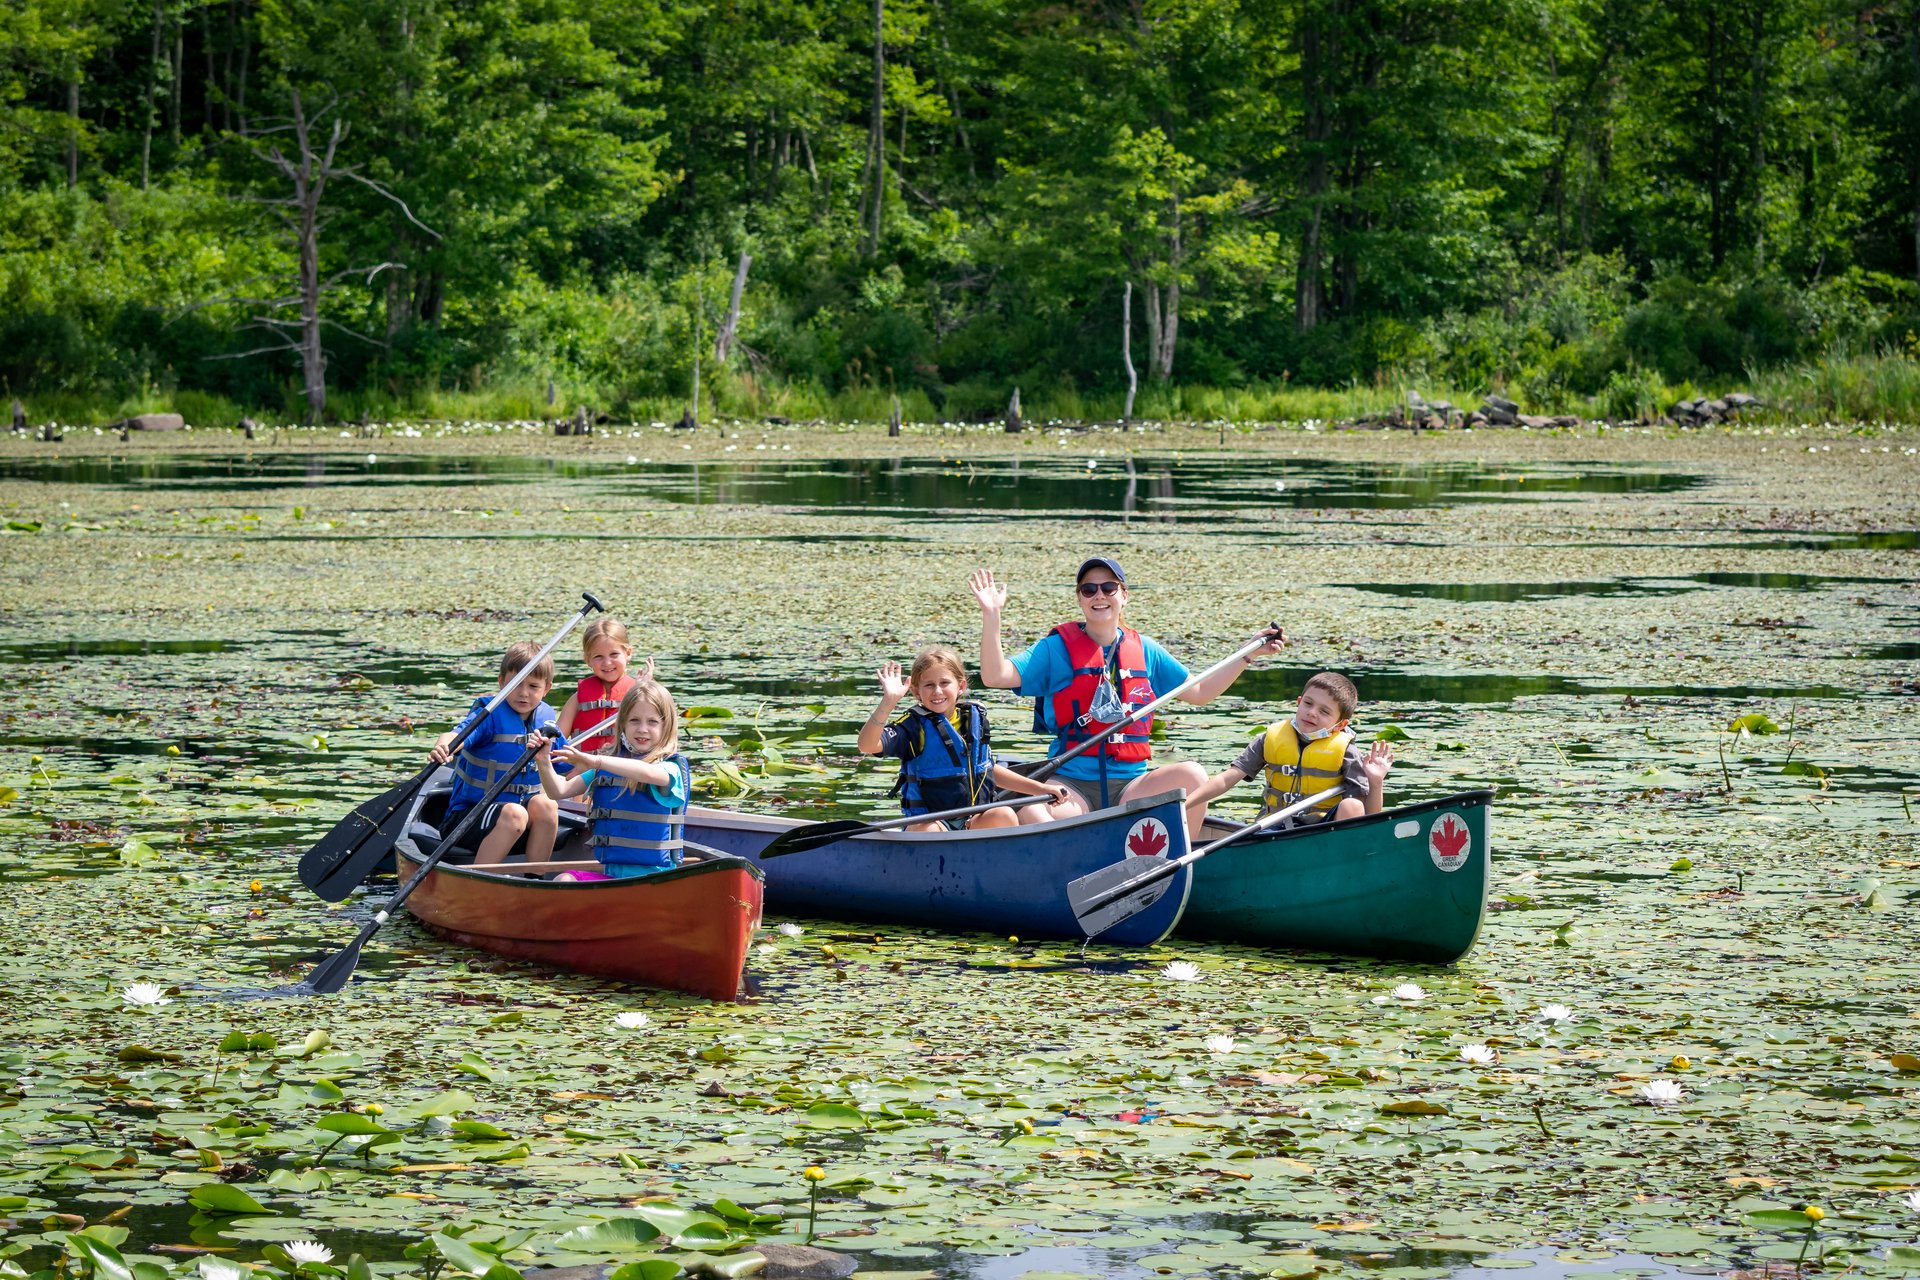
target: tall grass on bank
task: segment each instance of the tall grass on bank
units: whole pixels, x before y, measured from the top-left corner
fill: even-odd
[[[1599,393],[1553,407],[1594,421],[1654,421],[1676,401],[1746,390],[1764,403],[1743,416],[1749,421],[1920,423],[1920,352],[1901,350],[1860,353],[1838,352],[1811,362],[1752,371],[1740,385],[1668,383],[1653,371],[1632,367],[1617,372]],[[1132,416],[1141,421],[1256,423],[1332,423],[1382,415],[1408,403],[1410,393],[1468,410],[1478,406],[1488,389],[1436,386],[1403,376],[1383,379],[1383,385],[1316,388],[1284,383],[1238,387],[1152,386],[1140,389]],[[518,379],[471,389],[423,389],[398,395],[378,390],[342,391],[329,399],[329,419],[345,424],[363,421],[531,421],[571,418],[582,406],[620,421],[677,422],[688,403],[684,397],[650,396],[623,400],[582,385],[557,389],[549,405],[546,386]],[[699,419],[778,417],[796,422],[886,421],[894,393],[871,385],[831,392],[810,381],[777,384],[727,372],[704,387]],[[174,411],[197,427],[234,426],[243,415],[268,423],[298,423],[299,403],[292,395],[276,406],[248,406],[205,392],[146,390],[132,395],[63,393],[32,397],[27,406],[29,421],[101,425],[139,412]],[[1013,389],[972,382],[954,387],[939,405],[919,387],[899,392],[902,418],[911,422],[999,422]],[[1124,393],[1043,386],[1022,389],[1022,412],[1028,423],[1117,421],[1124,406]],[[1523,413],[1548,409],[1523,403]]]

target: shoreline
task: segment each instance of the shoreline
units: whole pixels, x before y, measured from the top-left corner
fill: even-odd
[[[691,431],[647,425],[606,426],[588,436],[555,436],[548,423],[524,422],[491,424],[401,423],[361,428],[264,427],[253,441],[232,427],[132,433],[125,441],[108,428],[69,428],[61,441],[44,441],[16,431],[0,438],[0,459],[64,459],[177,456],[381,454],[526,457],[652,463],[826,459],[965,457],[983,460],[1045,456],[1320,456],[1401,460],[1484,458],[1550,461],[1592,458],[1598,449],[1614,461],[1727,460],[1730,445],[1752,444],[1734,456],[1793,456],[1844,442],[1869,451],[1920,452],[1920,425],[1839,424],[1675,426],[1498,427],[1427,430],[1163,423],[1121,427],[1033,426],[1015,435],[996,427],[904,423],[900,437],[888,437],[885,424],[775,425],[745,421]]]

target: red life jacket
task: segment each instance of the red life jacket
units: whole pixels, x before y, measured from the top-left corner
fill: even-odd
[[[634,687],[636,681],[628,675],[609,688],[598,676],[589,675],[581,680],[576,688],[574,725],[578,728],[589,728],[614,715],[626,693]],[[614,734],[610,731],[578,741],[572,744],[589,754],[611,749],[615,740]]]
[[[1108,676],[1102,647],[1087,634],[1082,623],[1066,623],[1053,631],[1064,643],[1073,675],[1068,685],[1052,696],[1051,711],[1060,750],[1071,749],[1109,727],[1114,722],[1094,720],[1088,715],[1101,682]],[[1145,648],[1138,632],[1121,626],[1116,657],[1117,692],[1130,712],[1153,701],[1154,694],[1147,677]],[[1150,737],[1152,716],[1134,722],[1086,754],[1122,762],[1147,761],[1151,756]]]

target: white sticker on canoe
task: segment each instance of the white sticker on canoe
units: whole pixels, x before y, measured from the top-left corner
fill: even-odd
[[[1153,817],[1144,817],[1135,822],[1127,833],[1125,844],[1127,855],[1132,856],[1163,856],[1169,847],[1169,836],[1165,824]]]
[[[1443,872],[1456,872],[1466,862],[1471,850],[1470,828],[1458,815],[1448,812],[1435,821],[1429,830],[1429,849],[1433,864]]]

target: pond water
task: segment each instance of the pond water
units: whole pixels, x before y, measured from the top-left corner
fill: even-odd
[[[1891,1276],[1920,1271],[1920,1107],[1913,912],[1920,899],[1920,668],[1911,457],[1783,473],[1738,450],[1665,462],[1527,454],[1416,462],[1384,438],[1324,458],[1081,453],[1044,459],[689,462],[397,454],[0,458],[0,665],[17,695],[0,713],[0,872],[11,914],[0,972],[0,1254],[43,1265],[80,1225],[165,1275],[234,1280],[208,1257],[294,1271],[279,1249],[302,1238],[411,1274],[408,1245],[480,1273],[493,1247],[515,1268],[653,1257],[662,1229],[682,1248],[805,1239],[812,1188],[819,1243],[859,1258],[862,1274],[981,1280],[1077,1276],[1613,1277],[1820,1267]],[[540,971],[448,945],[400,919],[375,936],[347,993],[308,1000],[227,999],[299,976],[368,918],[365,898],[331,909],[297,887],[292,861],[349,808],[408,773],[513,640],[546,636],[589,588],[625,619],[691,718],[684,734],[710,803],[828,818],[886,811],[891,774],[853,751],[879,666],[929,643],[979,644],[966,571],[991,564],[1010,586],[1009,643],[1028,643],[1069,613],[1072,566],[1099,552],[1128,565],[1132,619],[1198,670],[1277,617],[1293,644],[1214,703],[1170,717],[1155,752],[1220,768],[1323,667],[1355,676],[1362,736],[1399,729],[1391,802],[1497,786],[1493,908],[1475,951],[1445,970],[1173,940],[1138,951],[812,920],[765,934],[749,962],[753,1000],[731,1007]],[[1038,751],[1020,700],[979,690],[1005,756]],[[602,1218],[645,1220],[617,1245],[568,1233]],[[121,992],[162,984],[172,1003],[136,1007]],[[1642,1100],[1655,1079],[1679,1086],[1671,1105]],[[1197,982],[1163,977],[1169,960],[1198,965]]]

